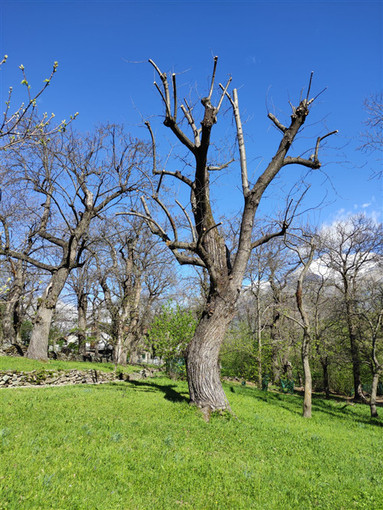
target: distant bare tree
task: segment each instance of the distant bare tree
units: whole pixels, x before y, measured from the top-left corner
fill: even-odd
[[[89,229],[93,220],[120,201],[122,197],[137,191],[141,183],[147,154],[147,147],[137,140],[127,137],[120,127],[110,125],[99,128],[95,134],[84,138],[72,133],[63,135],[61,139],[45,139],[39,144],[33,146],[30,150],[8,155],[9,177],[15,179],[23,187],[28,197],[42,197],[44,201],[35,211],[31,210],[30,239],[39,239],[41,250],[33,256],[15,249],[12,244],[12,236],[8,225],[2,216],[3,230],[1,241],[0,254],[23,261],[49,273],[51,278],[43,294],[39,299],[30,343],[27,354],[29,358],[46,359],[50,326],[57,301],[71,271],[83,263],[83,254],[87,244]]]
[[[105,306],[109,314],[110,320],[110,331],[114,348],[114,359],[116,364],[126,365],[128,356],[134,355],[142,333],[143,325],[147,323],[146,319],[155,300],[159,298],[165,293],[172,283],[172,279],[168,270],[169,262],[164,255],[163,247],[158,246],[159,242],[144,228],[142,219],[139,223],[131,224],[112,222],[106,223],[102,231],[102,240],[92,248],[97,262],[97,277],[103,292]]]
[[[366,400],[362,390],[360,344],[358,332],[358,293],[364,276],[379,259],[383,245],[383,237],[382,224],[375,224],[373,220],[363,215],[355,215],[343,221],[339,221],[321,233],[321,241],[322,259],[333,273],[333,283],[340,293],[343,307],[343,311],[346,322],[350,345],[353,368],[354,392],[355,400],[364,401]]]
[[[303,413],[303,417],[310,418],[312,411],[312,377],[310,363],[310,351],[312,347],[313,340],[312,329],[310,320],[309,311],[304,299],[304,284],[314,258],[314,254],[316,249],[315,240],[314,236],[303,234],[298,239],[291,237],[286,240],[288,247],[295,252],[299,259],[302,266],[297,282],[297,285],[295,294],[297,309],[299,313],[300,321],[289,315],[287,317],[297,323],[303,329],[303,335],[301,347],[301,355],[304,377],[304,390]]]
[[[377,264],[375,271],[365,275],[359,292],[358,307],[358,314],[363,331],[363,335],[368,350],[372,375],[372,380],[370,402],[371,417],[378,417],[376,401],[379,381],[383,371],[383,292],[383,257]]]

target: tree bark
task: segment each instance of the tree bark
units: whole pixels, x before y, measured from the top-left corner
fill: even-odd
[[[323,378],[323,389],[325,393],[326,398],[327,400],[330,396],[329,376],[328,367],[329,363],[328,362],[328,357],[326,356],[320,360],[322,368]]]
[[[78,298],[78,338],[79,354],[85,354],[86,350],[86,340],[87,318],[87,313],[88,301],[86,293],[81,292]]]
[[[371,417],[378,417],[378,415],[376,403],[377,391],[379,380],[379,372],[375,372],[373,376],[370,403]]]
[[[33,328],[30,343],[27,352],[27,358],[34,359],[48,360],[48,352],[49,334],[53,316],[59,296],[66,282],[69,272],[69,268],[62,268],[53,274],[49,283],[45,290],[43,296],[38,301],[38,305],[35,317],[33,321]]]
[[[309,359],[309,355],[310,337],[305,330],[302,345],[302,352],[301,350],[303,368],[304,374],[304,392],[303,413],[303,417],[307,418],[311,418],[312,406],[312,378],[310,364]]]
[[[190,402],[203,409],[206,408],[212,411],[230,409],[229,403],[222,387],[220,374],[219,357],[220,348],[224,338],[227,329],[234,316],[234,308],[233,304],[229,304],[221,298],[217,298],[209,301],[208,311],[205,311],[196,329],[195,334],[187,350],[187,375],[189,388]]]

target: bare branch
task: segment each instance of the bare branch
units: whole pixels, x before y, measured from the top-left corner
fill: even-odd
[[[223,169],[228,167],[234,160],[234,158],[231,159],[231,160],[224,164],[217,166],[210,166],[212,165],[207,166],[207,170],[210,171],[219,171]]]
[[[177,117],[177,95],[176,80],[176,76],[174,72],[172,75],[173,94],[173,117],[175,121]]]
[[[134,216],[145,220],[147,223],[151,232],[156,235],[160,237],[165,241],[170,241],[169,237],[167,235],[160,225],[150,216],[145,215],[135,211],[127,211],[125,212],[120,212],[116,213],[117,216],[120,215]]]
[[[211,99],[214,87],[215,76],[216,72],[218,57],[219,56],[215,56],[214,59],[213,71],[212,76],[210,89],[208,97],[209,102]]]
[[[165,96],[164,95],[156,81],[153,82],[153,83],[160,95],[166,107],[167,112],[168,114],[168,109]],[[170,113],[169,111],[169,115],[170,117]]]
[[[252,250],[268,242],[272,239],[279,236],[283,236],[286,232],[288,227],[288,224],[285,220],[282,225],[282,227],[280,231],[267,234],[261,237],[257,240],[255,241],[251,244],[251,248]]]
[[[180,107],[192,130],[193,131],[194,139],[195,146],[198,147],[200,144],[199,131],[196,126],[194,119],[192,115],[190,107],[187,105],[187,110],[183,104],[181,104]],[[184,100],[186,104],[188,104],[187,103],[185,99]]]
[[[154,62],[153,60],[149,59],[149,63],[151,63],[156,70],[163,84],[165,94],[164,95],[155,81],[154,83],[162,98],[164,102],[166,109],[166,116],[170,118],[171,116],[171,111],[170,98],[169,87],[166,73],[162,73],[159,68]]]
[[[279,130],[284,133],[287,129],[273,114],[269,112],[268,114],[268,118],[272,121]]]
[[[186,210],[178,200],[176,200],[177,205],[182,209],[190,227],[191,232],[193,240],[194,243],[198,242],[197,241],[196,233],[190,217]]]
[[[329,136],[338,133],[338,130],[334,130],[321,137],[318,137],[317,140],[314,155],[313,153],[309,159],[298,157],[285,157],[283,162],[283,166],[291,164],[297,164],[311,168],[316,169],[320,168],[321,164],[318,158],[318,154],[320,142]]]
[[[309,83],[306,97],[306,101],[308,101],[311,88],[312,80],[314,72],[313,70],[310,75]]]
[[[221,84],[219,84],[222,90],[222,93],[218,104],[215,110],[216,115],[217,115],[219,111],[222,104],[224,98],[227,93],[228,88],[232,80],[232,78],[231,76],[228,80],[226,85],[224,89]]]
[[[237,131],[238,146],[240,155],[241,174],[242,184],[243,193],[245,197],[249,194],[249,188],[247,166],[247,161],[245,145],[243,132],[241,119],[239,109],[237,89],[233,89],[233,100],[231,101],[235,118]]]
[[[173,230],[174,240],[177,244],[178,241],[178,234],[175,222],[168,209],[167,208],[159,198],[155,196],[152,196],[153,200],[161,207],[168,219],[170,223],[172,230]]]
[[[203,240],[210,231],[222,225],[222,222],[218,222],[220,223],[215,224],[209,228],[203,231],[199,239],[198,238],[197,246],[199,249],[202,244]]]
[[[281,312],[283,316],[299,325],[303,330],[304,328],[304,324],[300,321],[295,318],[294,317],[287,314],[283,311]]]
[[[150,121],[145,121],[145,125],[148,129],[151,137],[152,145],[153,163],[153,167],[152,171],[154,175],[158,174],[161,172],[157,172],[156,163],[156,145],[153,131],[149,122]]]

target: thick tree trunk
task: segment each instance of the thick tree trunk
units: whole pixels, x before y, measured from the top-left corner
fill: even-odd
[[[78,337],[79,353],[85,354],[86,350],[86,339],[87,317],[87,304],[88,306],[87,294],[81,293],[78,299]]]
[[[115,351],[115,357],[114,361],[116,365],[124,365],[124,367],[127,363],[128,350],[122,341],[120,344],[116,346]]]
[[[31,359],[42,360],[48,360],[48,345],[50,328],[55,307],[50,307],[39,305],[33,324],[33,328],[30,343],[27,352],[27,357]]]
[[[204,313],[196,329],[195,334],[187,350],[187,373],[189,389],[190,402],[203,409],[210,411],[230,409],[229,403],[222,387],[220,374],[219,355],[221,345],[228,327],[234,316],[234,299],[230,302],[216,298],[213,302],[209,301],[208,311]]]
[[[33,359],[40,359],[44,360],[48,359],[48,352],[49,334],[53,316],[58,299],[67,279],[69,272],[68,268],[62,268],[53,274],[52,277],[41,298],[39,298],[39,302],[36,314],[33,323],[32,333],[30,343],[27,352],[27,357]]]
[[[126,334],[124,334],[123,328],[120,326],[118,329],[116,343],[114,353],[114,361],[116,365],[127,365],[128,348]]]

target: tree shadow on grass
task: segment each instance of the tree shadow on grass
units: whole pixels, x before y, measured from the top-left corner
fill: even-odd
[[[165,399],[171,402],[189,402],[189,398],[174,389],[178,386],[170,384],[163,385],[159,384],[152,381],[130,381],[126,383],[135,387],[139,391],[150,392],[161,391],[164,395]]]
[[[319,396],[313,395],[312,406],[313,416],[318,412],[324,413],[346,421],[367,425],[371,425],[383,427],[383,422],[382,417],[372,418],[369,416],[361,416],[353,405],[346,400],[338,398],[333,398],[326,400]],[[235,386],[230,389],[235,393],[245,395],[278,407],[285,409],[291,413],[297,415],[302,416],[302,407],[303,403],[301,395],[295,394],[294,395],[274,392],[263,392],[257,388]],[[364,407],[369,410],[367,404]]]

